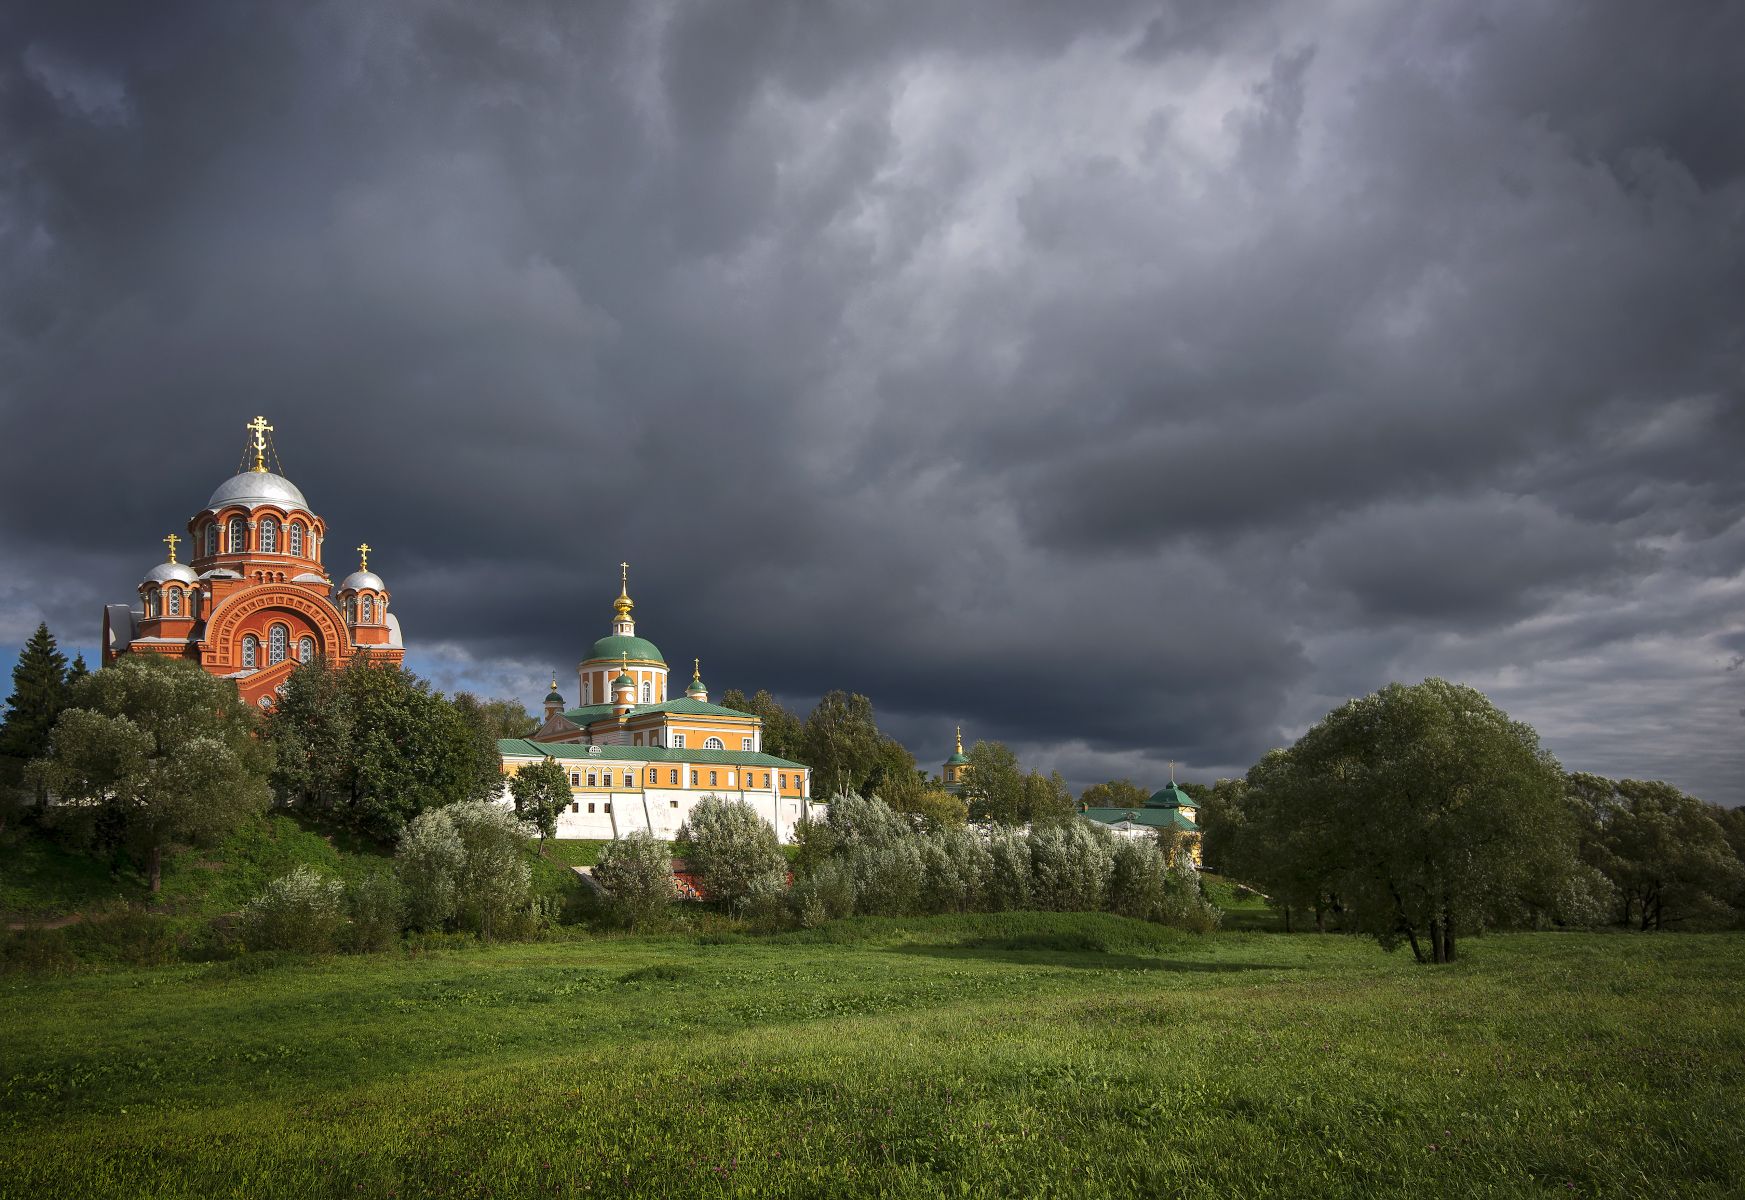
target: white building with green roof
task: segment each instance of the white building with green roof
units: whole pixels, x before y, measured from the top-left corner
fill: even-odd
[[[636,634],[625,564],[611,634],[597,641],[577,669],[584,702],[568,709],[554,679],[544,703],[545,720],[530,738],[499,741],[505,776],[543,758],[557,761],[568,774],[573,799],[558,819],[559,838],[614,838],[639,830],[670,839],[705,795],[743,801],[768,820],[783,842],[791,841],[795,822],[824,808],[811,800],[811,770],[807,765],[763,753],[760,717],[710,702],[697,660],[683,698],[667,699],[668,666],[657,646]]]

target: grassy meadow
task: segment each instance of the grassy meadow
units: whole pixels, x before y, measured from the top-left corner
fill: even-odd
[[[0,1192],[8,1196],[567,1196],[1424,1195],[1737,1196],[1745,1169],[1745,936],[1513,935],[1468,941],[1462,963],[1427,969],[1355,938],[1234,931],[1199,937],[1102,915],[1011,914],[899,921],[858,919],[782,936],[603,937],[306,961],[257,955],[221,962],[0,977]]]

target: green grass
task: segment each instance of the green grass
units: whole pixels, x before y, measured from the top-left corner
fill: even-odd
[[[10,1196],[419,1196],[660,1195],[1731,1196],[1745,1165],[1745,1036],[1737,1005],[1745,980],[1745,937],[1534,934],[1469,940],[1463,962],[1432,970],[1349,937],[1228,932],[1201,938],[1106,916],[1017,914],[904,921],[861,919],[774,937],[608,938],[311,961],[270,958],[53,976],[0,976],[0,1191]]]

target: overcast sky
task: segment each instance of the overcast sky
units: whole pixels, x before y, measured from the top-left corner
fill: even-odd
[[[123,600],[241,457],[244,421],[267,414],[287,472],[330,524],[330,570],[368,539],[421,674],[537,705],[554,667],[573,702],[575,662],[608,627],[620,559],[629,559],[640,630],[715,689],[768,687],[801,712],[832,686],[862,692],[924,764],[944,759],[956,723],[1073,782],[1231,776],[1347,698],[1435,674],[1472,684],[1538,730],[1566,767],[1669,781],[1719,803],[1745,796],[1745,4],[877,2],[368,4],[18,4],[0,11],[0,636],[8,654],[45,618],[65,643],[95,651],[103,602]]]

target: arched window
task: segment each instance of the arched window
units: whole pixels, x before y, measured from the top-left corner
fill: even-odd
[[[268,659],[269,665],[278,664],[286,659],[288,651],[288,628],[282,624],[274,624],[269,630],[269,654]]]
[[[207,522],[204,529],[204,552],[206,556],[215,555],[218,551],[218,526],[216,522]]]
[[[270,517],[263,519],[260,523],[260,544],[262,552],[269,553],[276,553],[278,549],[278,536],[279,526],[276,520]]]
[[[302,557],[304,550],[304,531],[301,523],[294,521],[289,525],[288,536],[288,552],[293,556]]]
[[[715,737],[711,737],[705,740],[703,747],[706,750],[724,750],[724,744],[721,739]]]
[[[373,622],[373,609],[372,598],[366,595],[361,598],[361,622],[367,624]]]
[[[303,636],[297,642],[297,658],[300,663],[309,663],[315,655],[315,646],[314,639],[309,636]]]
[[[182,616],[182,594],[180,589],[171,588],[167,590],[167,614],[171,616]]]
[[[259,640],[255,635],[249,634],[244,636],[242,644],[242,665],[244,669],[253,669],[258,666],[259,650]]]
[[[644,681],[641,686],[641,702],[646,705],[652,702],[652,685],[649,681]]]
[[[229,523],[228,552],[233,553],[241,553],[246,551],[246,524],[243,518],[239,516],[231,519]]]

